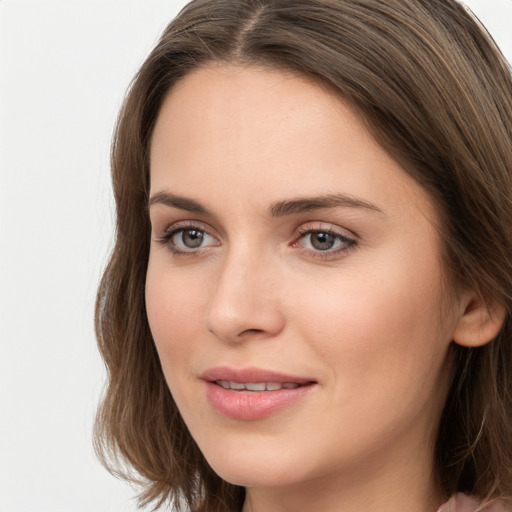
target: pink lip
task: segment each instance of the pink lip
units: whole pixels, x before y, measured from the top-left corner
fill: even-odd
[[[215,367],[204,372],[201,376],[202,379],[211,382],[220,380],[224,380],[238,382],[250,382],[254,383],[261,382],[287,382],[292,383],[305,384],[313,382],[315,380],[305,377],[301,377],[263,369],[251,367],[247,368]]]
[[[205,382],[207,399],[211,406],[219,413],[230,418],[241,420],[255,420],[264,418],[280,410],[301,400],[315,388],[317,383],[312,379],[256,368],[248,368],[238,369],[227,367],[216,367],[206,371],[200,376]],[[270,391],[237,391],[226,389],[215,383],[222,380],[244,383],[259,383],[263,382],[284,383],[295,383],[301,386],[291,389],[282,389]]]

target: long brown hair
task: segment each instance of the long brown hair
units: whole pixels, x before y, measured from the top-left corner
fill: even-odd
[[[141,504],[152,502],[158,507],[168,500],[194,511],[229,512],[241,509],[245,491],[220,479],[207,464],[183,422],[166,385],[147,322],[144,295],[150,236],[147,207],[149,184],[149,148],[152,132],[164,95],[188,72],[215,61],[299,71],[335,88],[367,124],[377,141],[429,192],[438,207],[447,273],[452,286],[466,285],[506,306],[507,316],[498,338],[478,349],[454,345],[455,375],[439,427],[435,457],[437,479],[447,496],[459,490],[512,503],[512,247],[512,82],[509,66],[490,37],[465,8],[453,0],[194,0],[172,21],[134,79],[119,117],[112,149],[112,176],[117,212],[116,243],[98,292],[96,314],[97,340],[108,370],[108,386],[96,419],[96,449],[110,470],[143,484]]]

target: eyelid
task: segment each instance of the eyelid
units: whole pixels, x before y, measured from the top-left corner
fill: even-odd
[[[185,255],[190,256],[199,255],[211,247],[215,247],[221,245],[219,238],[214,229],[200,221],[190,220],[176,221],[164,229],[162,234],[155,239],[160,244],[164,246],[175,255]],[[191,248],[187,250],[171,245],[171,241],[174,236],[181,231],[193,230],[195,229],[204,232],[218,243],[202,247],[198,247],[196,250]]]
[[[296,230],[296,238],[312,232],[326,232],[356,241],[360,238],[356,233],[346,228],[343,228],[337,225],[330,222],[318,221],[311,221],[301,224]]]
[[[341,240],[344,246],[333,250],[329,249],[324,251],[308,249],[303,247],[299,249],[313,257],[323,259],[334,259],[342,257],[349,251],[357,246],[359,238],[356,234],[348,230],[335,225],[331,223],[319,222],[310,222],[300,226],[296,229],[297,234],[291,244],[294,247],[299,246],[302,239],[307,235],[313,233],[329,233]]]
[[[196,220],[192,220],[184,219],[186,220],[181,220],[173,222],[166,226],[163,232],[164,235],[180,229],[190,229],[194,228],[210,233],[215,230],[208,225],[201,221]]]

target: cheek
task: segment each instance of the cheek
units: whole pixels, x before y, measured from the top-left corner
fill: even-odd
[[[169,365],[182,367],[186,365],[194,346],[194,342],[198,337],[198,331],[203,327],[203,313],[208,294],[206,289],[193,279],[190,281],[178,272],[172,273],[150,261],[146,282],[146,305],[148,320],[155,344],[161,360],[164,372],[169,380],[173,376],[170,370]]]
[[[291,324],[301,325],[310,347],[314,347],[317,356],[330,365],[333,377],[348,391],[360,397],[362,388],[371,386],[373,391],[393,386],[405,388],[415,382],[420,383],[422,379],[433,380],[442,365],[451,339],[452,324],[449,318],[441,322],[441,305],[443,296],[440,270],[432,251],[426,257],[413,253],[409,259],[404,258],[401,250],[396,253],[402,253],[401,258],[394,254],[386,255],[364,268],[347,268],[321,286],[305,286],[308,292],[300,295],[293,308],[295,319]],[[296,287],[293,292],[297,298]]]

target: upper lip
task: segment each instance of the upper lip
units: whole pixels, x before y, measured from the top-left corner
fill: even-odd
[[[265,382],[288,383],[306,384],[315,382],[314,379],[300,376],[296,376],[270,370],[253,367],[241,368],[236,368],[223,366],[208,369],[201,374],[201,378],[206,381],[210,382],[221,381],[219,380],[246,383],[258,383]]]

